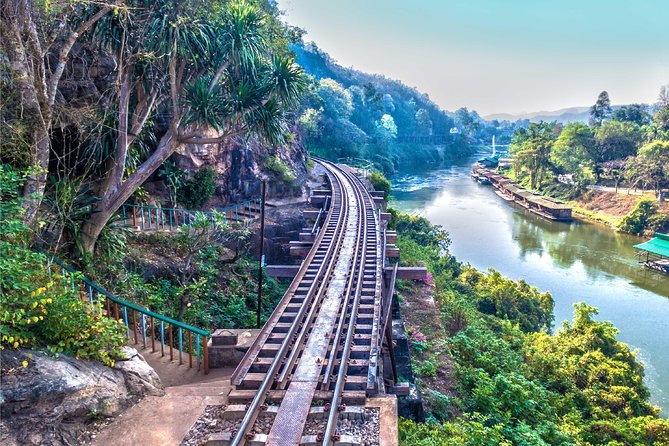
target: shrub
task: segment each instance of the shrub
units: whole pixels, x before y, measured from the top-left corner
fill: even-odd
[[[192,179],[188,180],[178,188],[177,193],[178,202],[188,209],[197,209],[202,207],[212,196],[216,189],[216,173],[210,166],[195,173]]]
[[[645,198],[639,201],[633,210],[622,219],[618,225],[618,227],[621,231],[637,235],[641,235],[646,230],[649,219],[656,214],[657,208],[653,200]]]
[[[384,192],[384,198],[388,198],[391,193],[391,183],[382,173],[378,171],[372,171],[368,178],[375,190]]]
[[[437,372],[439,365],[437,362],[432,359],[426,359],[428,360],[421,361],[418,370],[419,375],[426,377],[433,378],[437,377]]]
[[[295,181],[296,177],[293,171],[281,160],[276,156],[269,156],[265,161],[264,165],[265,169],[274,174],[281,181],[289,183]]]
[[[15,235],[27,232],[20,220],[20,202],[18,198],[19,176],[3,167],[0,182],[3,197],[0,218],[0,294],[2,298],[0,314],[0,348],[45,348],[54,353],[66,353],[78,358],[98,360],[112,366],[115,359],[121,355],[120,347],[126,343],[123,325],[102,315],[102,309],[82,300],[70,283],[75,277],[50,275],[46,265],[46,256],[31,251],[23,238]]]

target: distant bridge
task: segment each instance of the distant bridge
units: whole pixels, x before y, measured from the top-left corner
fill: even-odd
[[[449,144],[453,142],[457,134],[446,134],[442,135],[400,135],[394,140],[398,143],[403,144],[415,144],[438,145]],[[372,138],[372,143],[378,142],[379,138]]]

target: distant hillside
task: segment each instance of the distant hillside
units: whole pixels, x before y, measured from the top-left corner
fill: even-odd
[[[450,129],[455,126],[454,120],[425,94],[396,80],[392,80],[380,75],[364,73],[351,68],[342,67],[327,54],[311,43],[290,46],[297,56],[297,63],[317,80],[328,78],[334,79],[345,88],[361,88],[367,96],[378,96],[378,107],[381,112],[391,114],[397,126],[397,134],[398,138],[414,135],[425,135],[426,131],[415,118],[418,110],[425,109],[431,122],[431,132],[435,135],[449,134]],[[369,116],[357,114],[358,109],[351,118],[352,122],[370,136],[374,131],[374,120]]]
[[[445,160],[470,154],[473,150],[470,135],[453,129],[462,126],[427,96],[399,81],[389,79],[383,76],[364,73],[338,64],[326,53],[313,44],[300,43],[290,47],[296,53],[296,61],[314,78],[302,103],[299,120],[299,127],[303,142],[311,154],[333,159],[348,157],[364,158],[373,162],[377,168],[387,174],[392,174],[401,165],[435,166]],[[475,120],[465,111],[470,127],[475,128]]]
[[[554,111],[542,111],[530,113],[516,114],[501,113],[493,114],[483,117],[484,120],[514,121],[526,119],[532,122],[547,121],[545,122],[556,121],[560,123],[565,123],[578,121],[587,122],[590,117],[590,107],[585,106],[573,107],[565,108]],[[612,110],[619,109],[625,105],[612,105]]]
[[[503,120],[514,121],[523,119],[527,119],[533,122],[546,121],[556,121],[564,123],[578,121],[586,121],[590,118],[589,113],[590,107],[584,106],[582,107],[575,107],[565,108],[554,111],[542,111],[530,113],[516,114],[501,113],[497,114],[493,114],[483,117],[487,120]]]

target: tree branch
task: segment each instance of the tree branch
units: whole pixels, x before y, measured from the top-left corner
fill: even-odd
[[[218,83],[223,74],[227,69],[230,63],[229,59],[226,62],[221,65],[213,77],[209,87],[209,93],[211,93],[214,89]]]
[[[47,91],[47,98],[49,106],[54,104],[58,84],[65,68],[69,54],[74,44],[81,34],[85,32],[98,21],[108,12],[112,9],[112,6],[103,6],[98,12],[85,22],[76,30],[70,33],[60,50],[58,61],[56,68],[49,79],[46,91]]]
[[[112,167],[112,171],[108,178],[104,193],[109,192],[109,186],[114,187],[122,182],[125,169],[125,165],[127,156],[127,150],[129,145],[128,140],[128,127],[129,109],[130,93],[129,70],[132,68],[126,65],[123,69],[121,76],[121,84],[119,93],[118,120],[116,148],[115,165]]]

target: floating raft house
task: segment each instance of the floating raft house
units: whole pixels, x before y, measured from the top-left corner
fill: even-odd
[[[565,221],[572,221],[572,211],[571,207],[551,197],[542,196],[525,189],[507,177],[494,171],[475,165],[472,172],[478,177],[485,176],[507,201],[513,201],[534,213],[550,220]]]
[[[666,274],[669,274],[669,234],[655,233],[654,238],[642,244],[635,245],[634,248],[640,251],[638,254],[640,260],[646,267],[657,270]]]

